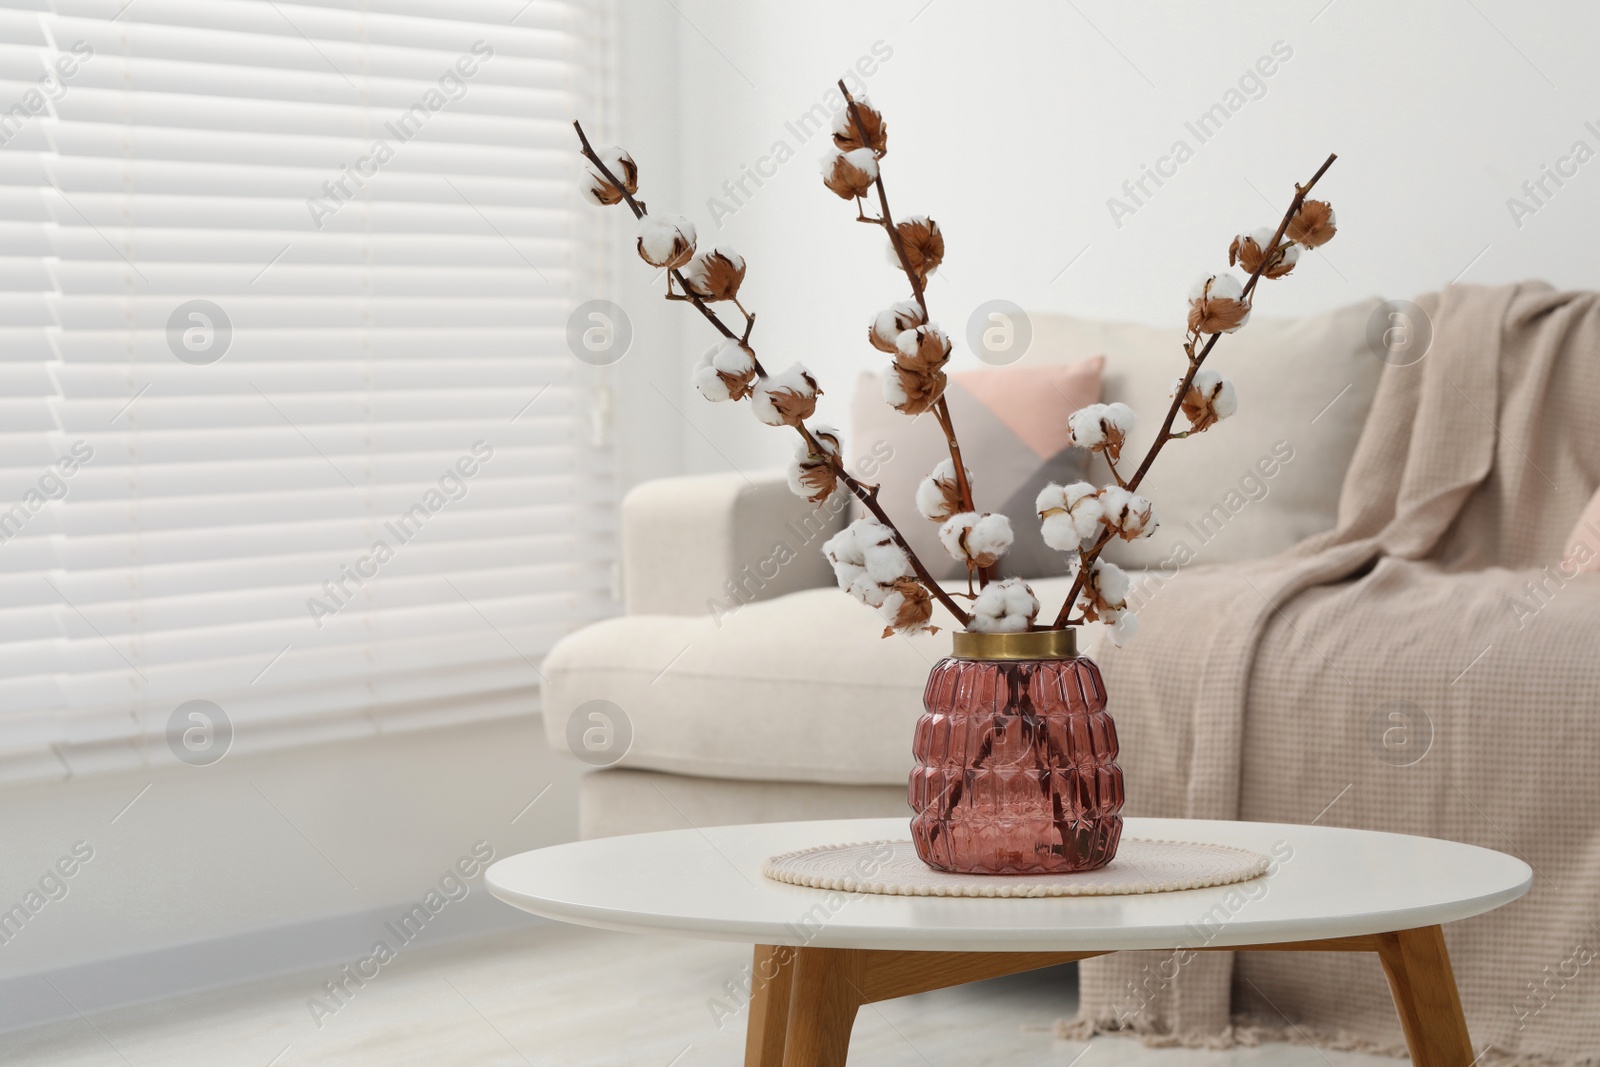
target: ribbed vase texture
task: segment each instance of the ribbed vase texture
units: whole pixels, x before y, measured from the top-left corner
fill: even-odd
[[[1114,857],[1121,834],[1124,794],[1115,727],[1107,712],[1103,678],[1092,660],[1080,658],[1032,661],[942,660],[931,672],[924,694],[925,711],[915,727],[914,753],[917,763],[909,782],[913,843],[924,863],[943,871],[983,874],[1063,873],[1101,868]]]

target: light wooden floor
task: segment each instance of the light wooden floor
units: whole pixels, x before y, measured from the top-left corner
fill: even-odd
[[[474,942],[405,951],[318,1028],[306,1004],[336,969],[326,969],[0,1035],[0,1063],[50,1067],[292,1067],[313,1064],[352,1067],[735,1067],[742,1063],[744,1012],[715,1025],[709,1003],[714,997],[738,1008],[723,989],[749,961],[748,951],[735,945],[632,936],[550,925]],[[850,1060],[865,1067],[1033,1067],[1037,1065],[1127,1067],[1388,1067],[1404,1061],[1278,1044],[1224,1051],[1152,1050],[1124,1038],[1101,1038],[1089,1043],[1058,1041],[1050,1034],[1053,1021],[1073,1011],[1072,975],[1057,970],[1003,979],[862,1008],[854,1033]]]

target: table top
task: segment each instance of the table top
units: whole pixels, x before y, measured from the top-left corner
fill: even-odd
[[[1436,839],[1320,826],[1171,819],[1126,819],[1125,837],[1205,842],[1248,848],[1274,861],[1268,874],[1251,882],[1187,891],[1123,896],[1035,898],[950,898],[850,894],[783,884],[763,877],[761,864],[772,855],[820,845],[909,838],[906,818],[885,818],[711,827],[598,839],[548,847],[500,860],[485,875],[492,894],[523,910],[561,921],[606,929],[748,943],[840,948],[965,951],[1099,951],[1239,946],[1362,935],[1440,924],[1488,912],[1523,895],[1531,887],[1532,871],[1522,860],[1489,849]]]

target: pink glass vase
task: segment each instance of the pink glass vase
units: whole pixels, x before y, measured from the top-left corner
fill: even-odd
[[[925,711],[916,725],[914,749],[917,764],[909,779],[912,839],[920,859],[937,870],[975,874],[1038,874],[1092,870],[1107,865],[1116,853],[1122,826],[1123,785],[1115,727],[1108,713],[1102,676],[1093,662],[1076,654],[1073,630],[1013,634],[955,633],[953,655],[934,666],[924,692]]]

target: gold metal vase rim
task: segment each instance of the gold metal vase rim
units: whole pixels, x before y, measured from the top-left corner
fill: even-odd
[[[997,633],[958,631],[953,634],[952,657],[965,660],[1006,661],[1044,660],[1075,658],[1077,654],[1075,628],[1012,633]]]

